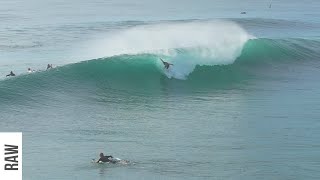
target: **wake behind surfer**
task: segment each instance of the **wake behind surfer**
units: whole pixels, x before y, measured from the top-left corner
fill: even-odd
[[[10,76],[14,76],[16,75],[12,72],[14,71],[11,71],[10,74],[6,75],[6,77]]]
[[[165,61],[161,58],[160,59],[164,65],[165,68],[168,69],[169,69],[170,65],[174,65]]]
[[[113,158],[113,156],[104,156],[104,154],[102,153],[100,153],[100,159],[95,163],[105,162],[103,163],[108,162],[114,162],[112,161],[108,158]]]

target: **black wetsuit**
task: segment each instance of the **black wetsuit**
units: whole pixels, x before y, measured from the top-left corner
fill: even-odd
[[[170,65],[169,63],[165,62],[163,62],[164,65],[166,69],[168,69]]]
[[[96,162],[101,162],[99,161],[104,162],[113,162],[108,158],[114,158],[111,156],[102,156],[104,157],[100,157],[100,159]]]
[[[48,64],[47,66],[47,70],[50,69],[54,68],[53,67],[52,64]]]
[[[14,76],[16,75],[12,72],[9,73],[11,74],[6,75],[6,77],[10,76]]]
[[[174,65],[172,64],[171,64],[162,60],[161,60],[163,63],[166,69],[169,69],[170,65]]]

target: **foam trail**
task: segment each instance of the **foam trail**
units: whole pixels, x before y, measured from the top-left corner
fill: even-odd
[[[192,72],[196,65],[211,65],[228,64],[233,63],[235,59],[239,56],[244,45],[253,36],[251,36],[237,24],[229,21],[210,21],[208,22],[186,22],[161,24],[143,25],[116,32],[108,33],[103,40],[97,41],[93,47],[92,54],[97,58],[125,54],[130,54],[151,53],[156,54],[175,64],[168,70],[164,70],[164,72],[168,77],[172,77],[180,79],[184,79]],[[179,49],[188,49],[188,54],[180,53]],[[157,65],[163,69],[160,60]]]

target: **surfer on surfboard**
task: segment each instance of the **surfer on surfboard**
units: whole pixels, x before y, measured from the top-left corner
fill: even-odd
[[[11,71],[10,74],[6,75],[6,77],[13,76],[14,76],[16,75],[12,72],[14,71]]]
[[[165,61],[161,58],[160,59],[164,65],[165,68],[168,69],[169,69],[170,65],[174,65]]]
[[[123,159],[116,158],[112,156],[104,156],[104,154],[102,153],[100,153],[100,159],[97,161],[94,159],[93,158],[91,162],[94,163],[103,164],[107,163],[118,164],[127,165],[131,162],[127,160],[121,160]]]
[[[32,73],[36,71],[34,70],[33,70],[30,68],[28,68],[28,73]]]
[[[112,161],[108,158],[113,158],[113,156],[104,156],[104,154],[102,153],[100,153],[100,159],[95,163],[99,163],[104,162],[102,163],[109,162],[114,162]]]
[[[47,70],[50,69],[54,68],[53,67],[53,65],[52,64],[48,64],[47,66]]]

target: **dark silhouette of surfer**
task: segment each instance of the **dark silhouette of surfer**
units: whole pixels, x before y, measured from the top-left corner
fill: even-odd
[[[6,77],[10,76],[14,76],[16,75],[12,72],[14,71],[11,71],[10,74],[6,75]]]
[[[52,64],[48,64],[47,66],[47,70],[53,68]]]
[[[169,69],[170,65],[174,65],[165,61],[161,58],[160,59],[164,65],[165,68],[168,69]]]
[[[34,70],[33,70],[30,68],[28,68],[28,73],[31,73],[36,71]]]
[[[97,162],[97,163],[102,162],[114,162],[109,159],[110,158],[114,158],[111,156],[104,156],[104,154],[102,153],[100,153],[100,158]]]

